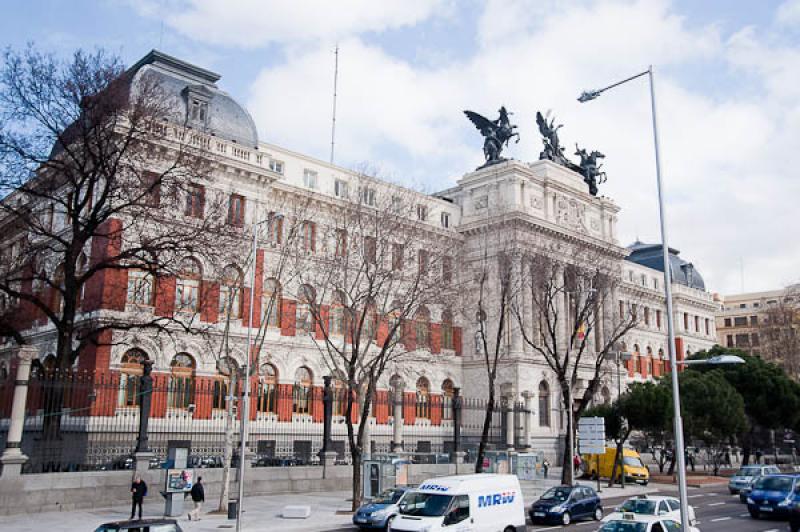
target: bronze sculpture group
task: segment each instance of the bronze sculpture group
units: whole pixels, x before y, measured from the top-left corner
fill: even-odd
[[[584,182],[588,185],[590,194],[596,197],[598,190],[597,185],[606,182],[606,174],[600,170],[602,166],[599,160],[605,158],[604,154],[595,150],[590,152],[577,146],[574,154],[580,158],[580,164],[575,164],[564,155],[564,148],[560,143],[558,132],[562,125],[555,125],[555,118],[550,118],[550,112],[543,116],[540,111],[536,113],[536,121],[543,140],[544,148],[539,157],[540,160],[549,160],[566,167],[583,176]],[[519,133],[514,131],[518,126],[510,124],[509,113],[504,106],[499,109],[499,116],[497,120],[490,120],[483,116],[472,111],[464,111],[465,114],[481,133],[484,138],[484,150],[485,163],[477,169],[484,168],[505,161],[501,154],[503,148],[508,145],[510,139],[516,137],[516,142],[519,142]]]

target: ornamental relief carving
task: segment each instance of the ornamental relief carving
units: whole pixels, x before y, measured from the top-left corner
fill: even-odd
[[[568,228],[585,233],[587,231],[585,219],[585,206],[576,200],[561,196],[557,196],[555,214],[557,223]]]

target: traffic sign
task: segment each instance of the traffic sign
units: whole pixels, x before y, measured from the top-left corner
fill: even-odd
[[[605,432],[605,420],[601,417],[583,417],[578,419],[578,428],[579,450],[580,454],[601,454],[605,452],[606,441]]]

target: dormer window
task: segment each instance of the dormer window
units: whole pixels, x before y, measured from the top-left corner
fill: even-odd
[[[207,119],[208,113],[208,102],[195,98],[190,99],[190,121],[201,124],[205,125]]]

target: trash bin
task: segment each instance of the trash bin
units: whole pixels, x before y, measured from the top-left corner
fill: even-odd
[[[237,518],[238,506],[238,500],[229,500],[228,507],[228,514],[227,516],[229,520],[234,520]]]

